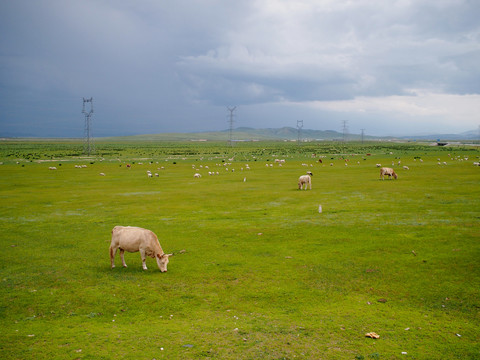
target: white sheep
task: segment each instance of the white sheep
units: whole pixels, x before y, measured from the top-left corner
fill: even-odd
[[[301,191],[301,189],[307,190],[307,186],[309,185],[311,191],[312,187],[311,175],[303,175],[299,177],[298,182],[298,187]]]

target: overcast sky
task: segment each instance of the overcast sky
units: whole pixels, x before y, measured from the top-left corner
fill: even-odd
[[[83,98],[93,97],[92,136],[99,136],[223,130],[229,128],[227,107],[235,107],[235,127],[274,128],[286,126],[296,127],[298,120],[303,120],[304,129],[333,130],[342,131],[343,121],[347,120],[349,133],[359,133],[362,127],[368,135],[395,135],[433,133],[458,133],[479,128],[480,118],[480,0],[173,0],[0,0],[0,136],[55,136],[84,137]]]

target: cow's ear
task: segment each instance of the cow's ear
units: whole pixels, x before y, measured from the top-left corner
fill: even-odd
[[[175,254],[171,253],[173,254],[167,254],[164,256],[170,257],[168,256],[173,256]]]

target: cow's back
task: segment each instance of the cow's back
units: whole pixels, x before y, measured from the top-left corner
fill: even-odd
[[[115,226],[112,231],[112,245],[129,252],[134,252],[138,251],[140,247],[152,242],[154,235],[150,230],[145,229],[137,227],[125,226]]]

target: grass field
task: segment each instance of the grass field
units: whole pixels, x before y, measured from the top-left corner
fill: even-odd
[[[230,149],[226,144],[150,142],[97,143],[97,156],[81,157],[82,144],[74,141],[36,142],[0,142],[1,251],[0,256],[0,359],[423,359],[480,359],[480,184],[479,149],[472,147],[443,148],[412,144],[377,143],[365,144],[312,143],[299,146],[289,143],[241,143]],[[156,233],[165,252],[174,253],[166,273],[160,273],[153,259],[147,259],[148,270],[143,272],[139,253],[125,255],[128,268],[122,268],[118,257],[116,269],[110,269],[108,250],[113,226],[126,225],[145,227]],[[376,163],[395,167],[399,180],[380,180]],[[308,170],[313,172],[313,190],[298,191],[296,181]],[[364,336],[370,331],[380,335],[379,340]],[[275,158],[287,160],[282,167],[275,163]],[[160,176],[147,178],[147,169]],[[201,179],[193,179],[196,172],[203,174]],[[209,177],[208,171],[220,172]]]

